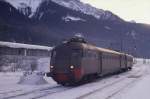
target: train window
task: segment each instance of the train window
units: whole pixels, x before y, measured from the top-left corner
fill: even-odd
[[[84,51],[83,56],[83,57],[87,57],[85,58],[89,57],[89,51]]]
[[[98,53],[95,53],[95,58],[98,59],[99,57]]]
[[[94,54],[94,58],[97,58],[97,54],[95,52]]]
[[[82,53],[83,52],[79,49],[73,49],[72,56],[83,56]]]
[[[72,56],[77,56],[79,54],[75,52],[74,53],[73,51]]]
[[[96,58],[96,53],[91,51],[90,54],[92,55],[89,57],[93,58]]]
[[[95,52],[88,50],[89,51],[84,51],[84,52],[83,56],[87,58],[98,58],[99,57],[97,52]]]
[[[88,57],[92,56],[90,55],[90,51],[87,51],[87,57]]]
[[[88,58],[91,57],[91,52],[89,50],[85,52],[84,56]]]
[[[72,57],[76,58],[80,57],[80,54],[76,52],[73,52],[72,55]]]

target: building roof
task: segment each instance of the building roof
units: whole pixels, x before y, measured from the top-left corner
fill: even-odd
[[[0,41],[0,46],[3,46],[13,48],[19,48],[32,49],[45,50],[46,50],[50,51],[52,48],[53,47],[43,46],[38,45],[24,44],[20,43],[6,42]]]

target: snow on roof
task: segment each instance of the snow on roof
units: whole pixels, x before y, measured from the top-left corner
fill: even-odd
[[[6,42],[0,41],[0,46],[3,46],[13,48],[19,48],[32,49],[46,50],[50,51],[52,48],[53,47],[42,46],[38,45],[24,44],[20,43]]]

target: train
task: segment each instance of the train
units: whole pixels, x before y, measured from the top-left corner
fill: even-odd
[[[133,65],[133,56],[128,54],[127,54],[112,50],[99,47],[98,47],[87,42],[84,38],[80,37],[73,37],[73,38],[58,45],[53,48],[51,54],[50,69],[50,73],[49,75],[59,84],[64,85],[68,85],[66,84],[72,85],[77,84],[84,81],[100,76],[101,77],[105,75],[111,74],[123,71],[131,70]]]

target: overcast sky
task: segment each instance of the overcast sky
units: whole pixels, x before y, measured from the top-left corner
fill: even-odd
[[[134,20],[139,23],[146,23],[150,24],[150,0],[80,0],[86,3],[89,3],[94,6],[101,9],[108,10],[119,16],[125,20],[129,21]]]

